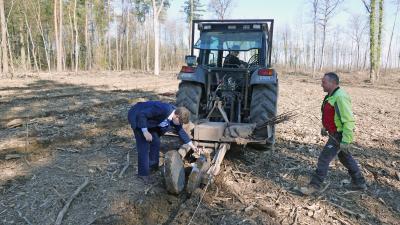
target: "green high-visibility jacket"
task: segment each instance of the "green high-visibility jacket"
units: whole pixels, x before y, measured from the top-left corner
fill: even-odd
[[[334,121],[338,132],[342,132],[342,140],[341,142],[350,144],[349,143],[353,142],[353,131],[355,127],[355,122],[352,110],[351,100],[348,94],[342,89],[338,88],[333,94],[332,96],[327,96],[326,100],[329,104],[335,108],[335,112]]]

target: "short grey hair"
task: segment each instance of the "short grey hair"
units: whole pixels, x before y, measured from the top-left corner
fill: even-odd
[[[326,76],[332,81],[334,81],[338,86],[340,81],[339,78],[339,77],[336,73],[332,72],[327,72],[329,73],[325,73],[324,76]]]

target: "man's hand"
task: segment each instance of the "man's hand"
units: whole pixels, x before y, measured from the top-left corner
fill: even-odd
[[[199,153],[198,149],[193,143],[189,143],[190,148],[196,153]]]
[[[347,143],[341,142],[340,145],[340,149],[343,153],[348,154],[349,154],[351,149],[353,148],[352,145]]]
[[[326,129],[325,128],[321,128],[321,136],[328,136],[328,133]]]
[[[143,133],[143,134],[147,142],[151,142],[152,140],[152,136],[150,132],[146,131],[144,132]]]

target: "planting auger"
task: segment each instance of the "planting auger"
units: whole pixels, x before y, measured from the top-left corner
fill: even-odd
[[[197,124],[193,125],[191,131],[194,143],[198,148],[200,153],[194,153],[189,146],[182,145],[179,150],[173,150],[166,153],[164,161],[164,174],[167,190],[172,193],[177,194],[183,191],[186,185],[186,192],[191,193],[202,184],[207,185],[221,170],[221,164],[227,152],[233,143],[241,145],[245,145],[250,143],[259,144],[263,144],[267,141],[264,139],[255,139],[252,135],[257,128],[256,124],[236,123],[230,123],[229,121],[219,122],[202,121]],[[284,122],[294,117],[296,113],[292,111],[277,116],[269,120],[268,124],[263,124],[263,126],[269,126]],[[186,183],[185,172],[188,168],[191,170]],[[221,114],[224,113],[223,109],[219,108]]]

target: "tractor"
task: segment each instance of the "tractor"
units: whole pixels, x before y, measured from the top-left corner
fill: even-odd
[[[192,24],[190,54],[185,57],[186,65],[182,67],[178,75],[180,82],[178,91],[176,95],[176,105],[186,107],[191,113],[190,117],[193,127],[189,130],[197,147],[204,150],[202,156],[198,156],[196,162],[189,164],[193,167],[187,185],[187,191],[190,192],[200,184],[205,183],[213,176],[218,174],[223,157],[232,144],[249,144],[263,150],[271,149],[275,142],[275,124],[265,124],[277,115],[278,81],[277,73],[271,66],[272,43],[274,20],[270,19],[245,20],[194,20]],[[168,152],[165,156],[165,169],[164,173],[168,190],[178,194],[185,186],[182,169],[175,167],[178,163],[180,168],[188,153],[184,147],[176,151]],[[198,42],[193,42],[196,36]]]

